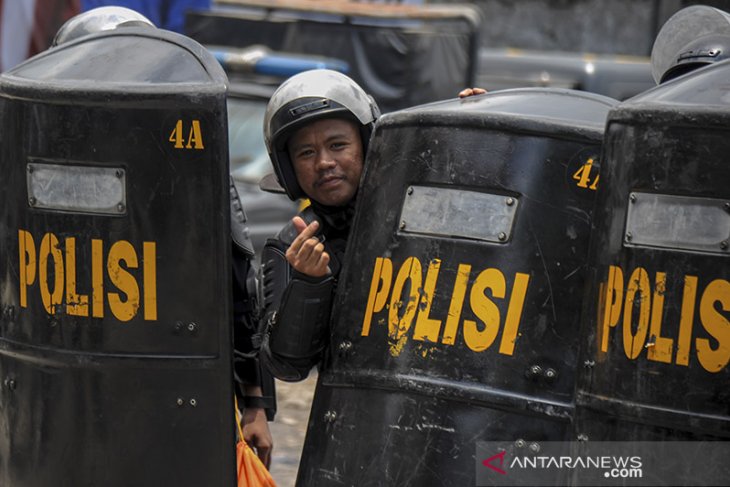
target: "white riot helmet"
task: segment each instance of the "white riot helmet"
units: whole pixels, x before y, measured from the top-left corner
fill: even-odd
[[[730,54],[730,14],[721,10],[711,7],[702,5],[694,5],[683,9],[674,14],[661,28],[653,45],[651,56],[652,73],[657,84],[662,83],[702,66],[721,61],[728,58]]]
[[[364,155],[375,122],[380,114],[377,104],[359,85],[346,75],[332,70],[318,69],[300,73],[286,80],[273,94],[268,104],[264,121],[264,138],[278,181],[292,200],[306,196],[298,183],[287,147],[288,138],[300,127],[316,120],[327,118],[346,118],[359,123]]]
[[[66,43],[87,35],[115,29],[124,26],[131,26],[148,25],[155,28],[153,23],[143,15],[133,10],[123,7],[111,6],[95,8],[74,16],[63,24],[56,34],[53,41],[52,46],[55,46]]]

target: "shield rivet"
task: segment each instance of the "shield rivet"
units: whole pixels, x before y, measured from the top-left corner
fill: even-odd
[[[557,372],[553,369],[549,368],[545,370],[544,375],[545,379],[549,382],[553,381],[557,376]]]

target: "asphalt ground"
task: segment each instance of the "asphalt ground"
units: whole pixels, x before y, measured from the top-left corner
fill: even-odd
[[[277,381],[277,414],[275,420],[270,425],[274,443],[270,471],[278,487],[291,487],[295,485],[297,471],[307,426],[317,375],[313,370],[309,377],[304,381],[296,383],[290,383]]]

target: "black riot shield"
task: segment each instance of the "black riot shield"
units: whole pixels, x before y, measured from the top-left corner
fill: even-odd
[[[615,101],[601,96],[556,89],[518,89],[432,104],[386,115],[379,120],[371,142],[345,264],[335,300],[329,356],[320,373],[298,477],[298,485],[475,485],[475,472],[483,459],[476,454],[479,441],[510,440],[526,445],[545,440],[561,440],[569,437],[578,343],[578,324],[594,197],[598,183],[599,156],[605,118]]]
[[[730,183],[730,167],[726,158],[730,150],[730,103],[726,94],[730,63],[724,62],[661,85],[620,105],[608,115],[601,191],[598,197],[594,236],[589,264],[590,279],[585,298],[580,372],[578,376],[576,436],[590,441],[629,440],[636,441],[730,439]]]
[[[219,486],[235,484],[234,426],[231,360],[231,259],[226,110],[226,77],[215,60],[199,44],[179,35],[150,28],[130,27],[82,38],[53,48],[0,76],[0,195],[0,307],[0,486]]]

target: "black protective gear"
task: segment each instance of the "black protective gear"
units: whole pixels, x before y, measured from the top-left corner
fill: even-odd
[[[261,290],[263,312],[261,358],[276,377],[286,381],[298,381],[306,378],[310,370],[322,360],[327,341],[332,300],[341,264],[351,219],[334,213],[317,215],[314,207],[309,207],[299,215],[308,224],[316,219],[321,225],[315,237],[324,243],[325,250],[330,256],[330,276],[315,278],[298,273],[287,262],[285,252],[297,234],[293,224],[289,224],[278,234],[277,238],[268,240],[262,252]],[[343,209],[340,213],[351,213]]]

